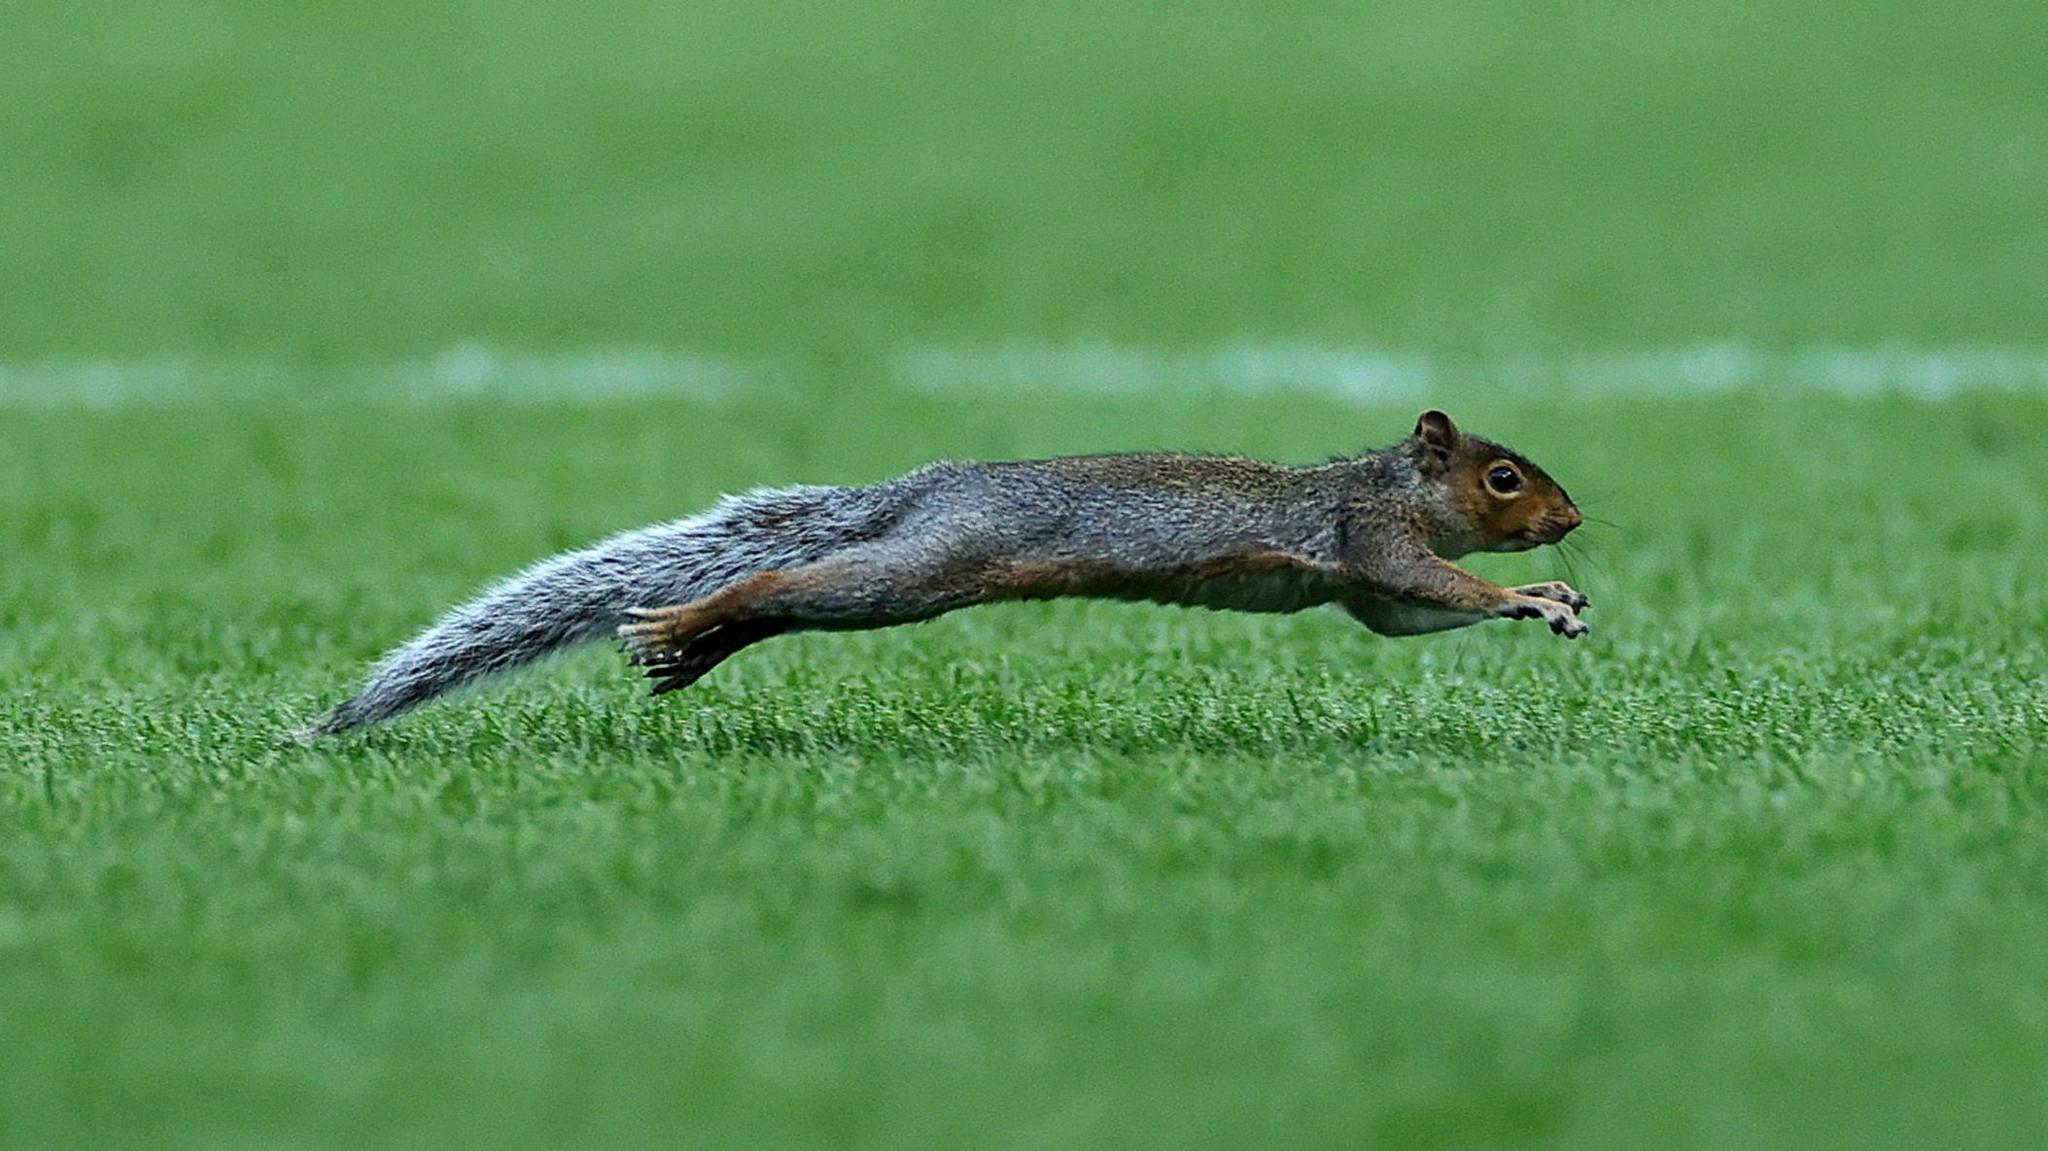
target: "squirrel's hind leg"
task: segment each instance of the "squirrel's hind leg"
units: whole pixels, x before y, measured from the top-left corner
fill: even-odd
[[[636,620],[617,629],[634,664],[646,667],[657,695],[685,687],[746,646],[784,632],[800,630],[858,630],[921,621],[985,598],[971,585],[922,569],[856,561],[827,561],[789,569],[761,572],[690,603],[633,612]]]
[[[687,635],[676,629],[663,613],[679,611],[673,608],[643,614],[643,622],[621,628],[634,664],[645,666],[647,677],[656,681],[651,691],[657,695],[688,687],[721,663],[747,646],[789,630],[787,621],[771,619],[735,620],[690,626],[686,621]],[[651,627],[647,634],[630,634],[630,628]]]

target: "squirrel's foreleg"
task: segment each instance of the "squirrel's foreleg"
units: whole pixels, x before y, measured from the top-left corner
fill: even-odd
[[[1462,627],[1493,618],[1541,618],[1558,634],[1573,639],[1591,630],[1576,614],[1589,605],[1584,596],[1562,583],[1544,583],[1513,589],[1502,587],[1419,548],[1414,552],[1369,560],[1356,566],[1358,583],[1365,596],[1346,602],[1347,611],[1380,635],[1411,635]]]

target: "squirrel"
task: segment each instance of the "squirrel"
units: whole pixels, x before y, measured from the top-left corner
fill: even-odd
[[[1558,542],[1582,523],[1566,490],[1527,458],[1492,441],[1462,433],[1445,413],[1424,411],[1409,437],[1385,449],[1302,468],[1231,456],[1147,453],[988,463],[938,462],[874,486],[767,488],[726,498],[705,514],[633,531],[548,559],[490,588],[381,660],[360,692],[300,731],[303,737],[325,736],[389,719],[457,686],[525,664],[572,644],[617,636],[660,694],[688,686],[743,648],[785,632],[876,629],[927,620],[961,608],[1002,601],[1090,597],[1285,614],[1332,602],[1381,636],[1406,636],[1463,627],[1489,619],[1540,619],[1568,639],[1586,634],[1587,598],[1561,581],[1503,588],[1450,562],[1468,553],[1518,551]]]

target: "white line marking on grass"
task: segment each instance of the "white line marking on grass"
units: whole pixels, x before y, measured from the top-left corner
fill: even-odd
[[[1973,392],[2048,393],[2048,350],[1997,346],[1823,348],[1774,353],[1734,344],[1554,357],[1455,357],[1301,342],[1241,342],[1185,351],[1110,344],[1014,344],[909,348],[886,361],[882,378],[888,385],[935,396],[1029,393],[1139,397],[1317,394],[1355,402],[1426,402],[1503,391],[1549,396],[1690,395],[1745,391],[1940,399]],[[719,357],[651,349],[603,349],[536,355],[469,342],[432,357],[336,366],[306,366],[252,358],[169,358],[128,361],[58,360],[0,366],[0,408],[114,408],[200,402],[271,404],[391,403],[433,405],[468,402],[542,404],[683,397],[712,400],[805,384],[802,374],[784,359]]]
[[[1432,390],[1442,371],[1428,356],[1302,343],[1242,344],[1187,351],[1165,351],[1106,344],[1060,345],[1014,344],[990,348],[922,347],[897,356],[891,375],[901,385],[920,392],[984,391],[999,392],[1044,390],[1107,396],[1148,396],[1190,391],[1243,393],[1312,392],[1359,400],[1417,398]]]
[[[546,403],[678,396],[714,399],[752,387],[767,373],[761,363],[658,350],[608,349],[549,355],[517,354],[470,342],[429,358],[333,366],[306,366],[247,358],[172,358],[129,361],[53,360],[24,365],[0,364],[0,405],[21,408],[110,408],[204,401],[274,403],[380,402],[434,404],[475,401]]]
[[[1238,394],[1307,391],[1351,399],[1414,399],[1434,389],[1441,369],[1425,355],[1316,344],[1235,344],[1182,352],[1106,344],[1005,344],[996,348],[915,348],[896,357],[892,379],[914,391],[1059,391],[1089,395],[1169,395],[1186,391],[1231,391]]]
[[[416,398],[482,398],[545,401],[567,398],[614,399],[664,395],[721,396],[745,387],[761,372],[758,364],[670,351],[613,349],[542,356],[507,354],[473,342],[454,348],[428,361],[403,362],[386,367],[386,376]]]
[[[1363,348],[1285,343],[1228,345],[1197,351],[1161,351],[1114,345],[1008,345],[991,348],[924,348],[906,352],[894,364],[893,378],[907,388],[928,393],[1042,391],[1111,396],[1140,396],[1196,392],[1247,393],[1301,392],[1361,401],[1415,401],[1466,390],[1510,390],[1552,395],[1684,395],[1748,390],[1940,399],[1971,391],[2048,392],[2048,350],[1983,346],[1941,348],[1817,348],[1785,353],[1727,345],[1548,358],[1533,356],[1462,360]]]

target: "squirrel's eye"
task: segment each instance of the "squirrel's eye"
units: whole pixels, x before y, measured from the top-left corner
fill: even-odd
[[[1504,465],[1498,465],[1488,471],[1485,478],[1487,486],[1495,492],[1504,495],[1519,492],[1523,486],[1523,478],[1514,468]]]

